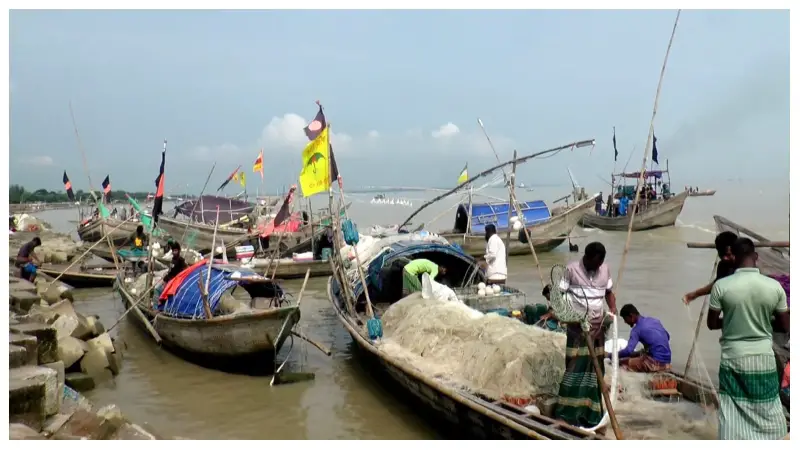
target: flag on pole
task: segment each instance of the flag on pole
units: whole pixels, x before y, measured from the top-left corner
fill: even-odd
[[[74,202],[75,198],[71,183],[67,175],[66,171],[64,171],[63,176],[63,183],[68,196],[70,202]]]
[[[615,127],[613,129],[613,136],[612,140],[614,149],[614,161],[616,162],[618,157],[617,142],[616,140]]]
[[[323,109],[319,101],[317,103],[319,109],[313,121],[305,127],[304,131],[309,140],[313,140],[317,138],[323,130],[327,130],[328,128],[325,116],[324,115]],[[339,175],[338,168],[333,150],[329,140],[328,141],[329,150],[328,151],[330,158],[330,180],[331,184],[335,179],[338,179]]]
[[[165,157],[167,142],[168,141],[164,140],[164,146],[162,152],[162,157],[158,176],[155,181],[156,188],[156,192],[152,211],[153,223],[156,224],[158,220],[158,216],[163,213],[163,200],[165,181],[164,175],[165,169]]]
[[[653,143],[652,156],[652,160],[655,164],[659,164],[658,157],[657,143],[657,139],[654,134],[653,137]]]
[[[246,173],[244,172],[239,172],[239,181],[242,187],[246,187]]]
[[[465,166],[461,172],[458,178],[458,183],[459,185],[464,183],[469,179],[468,174],[468,164],[465,164]]]
[[[303,151],[302,156],[303,166],[299,176],[299,180],[304,197],[309,197],[315,194],[328,190],[331,183],[331,165],[329,161],[330,155],[328,128],[326,126],[317,136],[313,141],[309,143]]]
[[[217,190],[218,193],[221,190],[226,187],[229,182],[235,179],[238,180],[238,179],[237,175],[241,166],[238,166],[227,178],[220,186]]]
[[[110,198],[111,188],[110,177],[108,174],[103,181],[102,186],[104,194],[104,201],[106,201]]]
[[[295,191],[297,187],[294,184],[290,189],[282,205],[278,211],[272,222],[268,223],[261,231],[260,237],[267,237],[271,235],[276,227],[284,223],[290,216],[290,207],[293,201]]]
[[[259,172],[261,176],[262,180],[263,180],[264,175],[263,170],[263,148],[262,148],[253,166],[253,172]]]

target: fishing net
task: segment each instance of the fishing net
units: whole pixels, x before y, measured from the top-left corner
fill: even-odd
[[[564,354],[566,343],[565,335],[526,325],[518,320],[493,314],[482,314],[459,302],[442,302],[422,299],[420,294],[416,293],[392,305],[382,316],[384,336],[380,344],[382,350],[409,363],[429,375],[443,380],[457,387],[491,398],[556,396],[565,367]]]
[[[550,305],[553,310],[555,317],[564,323],[581,323],[584,329],[588,329],[588,307],[583,311],[577,310],[570,301],[567,294],[566,271],[566,267],[562,265],[554,265],[551,269],[550,284],[551,282],[550,299]]]

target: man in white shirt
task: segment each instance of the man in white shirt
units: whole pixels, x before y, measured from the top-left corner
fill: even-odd
[[[484,257],[487,265],[486,270],[486,275],[488,280],[488,284],[504,284],[507,277],[506,252],[505,244],[496,231],[495,225],[488,223],[485,227],[485,234],[487,242],[486,249],[486,253]]]

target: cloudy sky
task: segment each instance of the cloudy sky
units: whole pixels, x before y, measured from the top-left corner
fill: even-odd
[[[598,146],[590,153],[586,148],[523,166],[519,178],[526,183],[568,183],[567,166],[584,185],[600,184],[614,168],[611,127],[616,127],[620,171],[633,147],[637,148],[628,170],[640,167],[661,66],[675,11],[369,12],[59,11],[12,11],[10,17],[10,84],[11,104],[10,181],[31,188],[61,188],[61,172],[67,169],[77,189],[88,186],[67,106],[72,103],[94,184],[110,173],[115,188],[152,191],[163,139],[168,139],[167,189],[199,191],[213,162],[218,162],[211,185],[217,184],[240,163],[248,173],[261,147],[265,154],[265,189],[295,183],[306,139],[301,128],[315,115],[317,98],[325,106],[341,171],[348,185],[450,186],[466,162],[473,172],[496,161],[475,120],[481,117],[503,160],[516,148],[522,154],[582,139],[597,138]],[[674,183],[701,185],[728,178],[789,180],[789,13],[782,11],[683,11],[665,78],[655,127],[662,166],[669,159]],[[261,180],[249,172],[249,188],[254,190]]]

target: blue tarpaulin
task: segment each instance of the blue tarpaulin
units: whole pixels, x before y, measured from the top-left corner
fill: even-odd
[[[506,202],[498,202],[496,203],[473,203],[471,211],[472,217],[470,223],[470,234],[480,234],[484,233],[485,224],[494,224],[498,232],[508,229],[508,214],[509,204]],[[550,220],[551,216],[549,208],[544,201],[540,200],[521,203],[519,206],[524,218],[523,223],[527,227]],[[458,208],[455,228],[458,230],[466,228],[466,219],[469,214],[470,209],[468,204],[461,204]],[[512,217],[517,216],[516,211],[512,209]]]
[[[165,302],[161,309],[166,314],[174,317],[187,318],[206,318],[199,283],[205,285],[208,268],[207,264],[195,268],[186,277],[178,288],[176,293]],[[251,270],[244,268],[232,266],[212,265],[210,281],[208,287],[208,300],[212,314],[217,310],[221,296],[226,291],[238,285],[241,281],[230,279],[230,275],[235,271],[240,273],[242,277],[257,276],[257,274]]]

